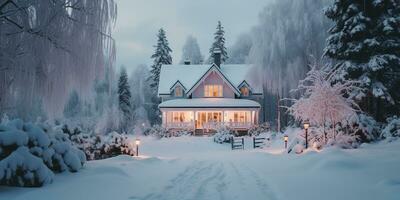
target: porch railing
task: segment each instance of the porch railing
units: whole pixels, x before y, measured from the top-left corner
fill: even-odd
[[[203,128],[206,129],[216,129],[221,126],[226,126],[232,128],[242,128],[246,129],[250,128],[253,124],[250,122],[205,122],[207,123],[203,123]]]
[[[166,128],[170,128],[168,129],[172,128],[187,129],[194,129],[194,122],[169,122],[166,124]]]

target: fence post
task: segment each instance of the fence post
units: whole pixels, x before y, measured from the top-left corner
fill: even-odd
[[[231,150],[233,150],[233,137],[230,138],[231,144]]]
[[[253,137],[253,148],[256,148],[255,141],[255,137]]]
[[[244,138],[242,136],[242,148],[244,151]]]

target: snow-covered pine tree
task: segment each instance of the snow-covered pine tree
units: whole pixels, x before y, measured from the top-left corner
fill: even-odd
[[[155,45],[155,51],[151,58],[154,59],[153,64],[151,67],[151,81],[152,79],[151,87],[156,91],[158,87],[159,78],[160,78],[161,65],[168,64],[172,64],[172,58],[170,54],[172,51],[167,40],[165,31],[161,28],[158,33],[157,38],[158,38],[157,43],[157,45]]]
[[[64,117],[71,119],[74,118],[78,117],[81,113],[82,107],[82,103],[76,90],[73,90],[71,93],[69,98],[65,106],[64,107],[64,112],[63,110]]]
[[[130,123],[132,113],[131,102],[131,96],[130,87],[128,81],[128,76],[125,68],[122,68],[121,71],[118,83],[118,90],[119,104],[119,108],[123,115],[123,120],[122,118],[121,125],[122,131],[123,131],[127,132],[129,121]]]
[[[202,64],[204,59],[202,55],[196,38],[190,35],[191,36],[188,36],[184,45],[182,49],[182,55],[181,62],[179,63],[183,64],[186,61],[190,61],[191,64]]]
[[[325,10],[325,15],[334,22],[334,26],[329,30],[330,35],[327,40],[327,45],[323,54],[340,62],[337,66],[343,69],[341,74],[336,78],[340,81],[346,80],[355,80],[361,82],[361,89],[352,91],[350,95],[360,100],[362,109],[370,114],[373,114],[377,120],[382,121],[389,115],[400,113],[400,93],[397,91],[400,86],[400,1],[394,0],[357,0],[353,1],[341,0],[335,0],[334,4]]]
[[[150,120],[152,124],[156,124],[160,122],[160,118],[159,115],[160,112],[158,108],[158,104],[160,103],[160,99],[158,98],[157,93],[159,81],[160,76],[161,66],[167,64],[172,64],[172,58],[170,54],[172,51],[167,40],[165,31],[161,28],[158,33],[157,37],[158,39],[157,41],[157,45],[155,45],[155,53],[150,57],[155,60],[153,60],[153,64],[151,67],[150,76],[148,80],[149,83],[152,89],[153,94],[151,100],[152,101],[148,104],[151,104],[151,113],[155,115],[153,117],[149,116],[149,120]]]
[[[224,31],[220,21],[218,21],[217,30],[214,34],[214,41],[209,51],[210,55],[209,59],[208,60],[209,64],[214,63],[214,50],[218,48],[219,49],[221,50],[221,62],[223,63],[229,58],[227,53],[227,49],[225,46],[225,39],[224,35],[225,31]]]

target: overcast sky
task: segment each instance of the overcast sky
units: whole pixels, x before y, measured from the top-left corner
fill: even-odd
[[[208,50],[212,42],[218,19],[221,21],[226,33],[226,46],[232,45],[240,34],[248,31],[258,22],[258,14],[265,5],[268,0],[162,0],[117,0],[118,8],[118,14],[117,23],[113,35],[116,41],[117,53],[117,67],[124,65],[130,70],[140,64],[150,65],[152,62],[150,58],[154,50],[153,46],[156,44],[156,35],[159,28],[163,27],[166,31],[168,40],[173,51],[172,55],[174,64],[180,62],[182,47],[188,35],[192,35],[197,38],[203,55],[208,56]]]

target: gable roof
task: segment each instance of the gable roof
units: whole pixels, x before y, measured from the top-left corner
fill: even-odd
[[[221,72],[219,67],[218,67],[214,64],[212,64],[210,68],[207,71],[207,72],[202,75],[201,78],[196,81],[196,82],[187,93],[188,94],[190,95],[198,86],[200,83],[201,85],[201,81],[205,79],[210,73],[214,71],[218,73],[223,80],[228,83],[228,84],[235,93],[235,94],[239,95],[240,93],[236,86],[232,84],[228,78]]]
[[[161,69],[159,86],[158,91],[158,95],[170,95],[170,88],[178,81],[186,88],[192,88],[213,66],[209,64],[204,65],[162,65]],[[240,64],[221,64],[219,70],[225,77],[237,90],[241,83],[246,80],[247,83],[249,83],[254,93],[262,93],[261,87],[259,87],[255,84],[251,84],[251,76],[250,72],[252,68],[252,65]]]
[[[170,92],[174,89],[176,89],[174,88],[178,85],[180,85],[184,91],[186,91],[186,89],[184,85],[178,80],[174,83],[176,84],[173,84],[170,88]]]

